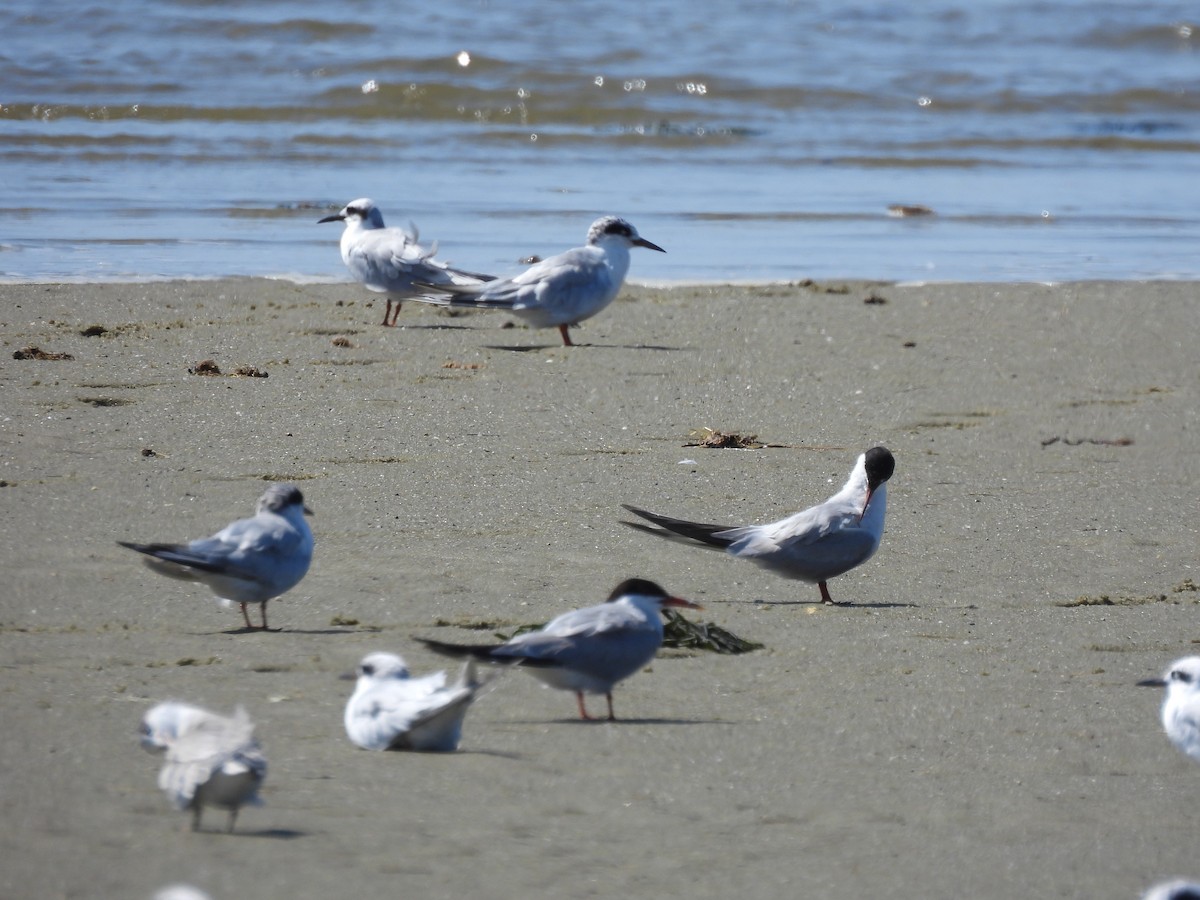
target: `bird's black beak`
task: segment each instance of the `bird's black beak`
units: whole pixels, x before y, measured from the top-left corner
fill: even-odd
[[[318,220],[317,224],[321,224],[336,221],[344,221],[344,217],[340,212],[320,219]]]
[[[634,245],[665,253],[666,251],[659,246],[643,238],[640,237],[632,242]]]
[[[303,508],[303,514],[307,516],[315,516],[315,514],[310,508],[305,505]]]
[[[338,680],[349,681],[353,681],[357,680],[358,675],[354,672],[346,672],[338,676]]]
[[[862,513],[861,512],[859,521],[860,523],[865,515],[871,501],[874,492],[872,489],[868,489],[868,490]]]
[[[1136,685],[1146,687],[1156,687],[1160,688],[1166,686],[1166,681],[1160,678],[1153,679],[1148,679],[1137,682]]]

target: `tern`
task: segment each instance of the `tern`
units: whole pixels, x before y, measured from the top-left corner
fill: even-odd
[[[1159,884],[1154,886],[1142,895],[1142,900],[1200,900],[1200,883],[1181,879]]]
[[[346,226],[339,241],[342,259],[355,279],[372,291],[386,294],[387,303],[382,325],[394,327],[404,299],[411,297],[425,286],[462,285],[475,285],[494,280],[492,276],[458,270],[432,258],[438,253],[436,241],[430,248],[420,246],[418,230],[411,223],[408,230],[385,226],[382,214],[370,198],[360,198],[349,203],[338,213],[318,220],[318,224],[344,220]]]
[[[472,659],[465,663],[457,681],[447,686],[445,671],[413,679],[403,659],[394,653],[374,652],[364,657],[357,668],[355,689],[345,708],[344,723],[348,738],[362,749],[376,750],[454,751],[460,743],[464,717],[480,686]]]
[[[875,447],[860,455],[847,481],[837,493],[824,502],[775,522],[758,525],[734,526],[699,523],[656,514],[623,503],[625,509],[659,526],[655,528],[632,522],[624,523],[640,530],[677,540],[681,538],[709,547],[723,550],[736,557],[750,560],[786,577],[818,585],[823,603],[833,604],[827,584],[829,580],[867,561],[878,549],[884,529],[887,483],[894,471],[895,461],[891,452],[882,447]]]
[[[594,221],[588,232],[586,246],[575,248],[538,262],[514,277],[476,285],[430,283],[425,286],[437,294],[416,297],[423,302],[446,306],[505,310],[514,314],[534,328],[558,327],[565,346],[573,346],[567,328],[598,314],[615,299],[621,288],[629,268],[629,249],[638,246],[665,253],[664,249],[641,237],[630,223],[620,217],[606,216]]]
[[[164,754],[165,761],[157,782],[177,809],[193,811],[192,830],[199,830],[203,808],[209,806],[229,810],[227,830],[232,833],[240,806],[260,804],[257,792],[266,775],[267,763],[253,734],[254,727],[244,709],[238,707],[233,717],[224,717],[185,703],[170,701],[155,706],[144,715],[141,727],[141,744],[147,751]]]
[[[1200,763],[1200,656],[1188,656],[1175,661],[1162,678],[1147,680],[1137,683],[1142,686],[1166,687],[1165,699],[1161,711],[1161,721],[1167,736],[1177,749],[1194,760]]]
[[[260,496],[254,516],[233,522],[212,536],[182,544],[153,543],[142,544],[117,541],[119,545],[147,555],[146,565],[160,574],[177,579],[204,583],[226,604],[238,602],[248,628],[253,628],[247,610],[247,603],[261,604],[262,630],[267,630],[266,603],[297,585],[309,570],[315,541],[304,516],[311,515],[298,488],[289,484],[274,484]]]
[[[581,719],[589,719],[584,700],[585,693],[604,694],[607,700],[609,721],[615,720],[611,691],[616,683],[630,676],[649,663],[664,641],[662,609],[669,606],[702,609],[699,605],[669,594],[654,582],[639,578],[623,580],[610,594],[606,602],[560,615],[538,630],[517,635],[500,645],[458,645],[420,638],[416,638],[435,652],[454,657],[470,656],[493,663],[518,663],[547,686],[575,692]]]

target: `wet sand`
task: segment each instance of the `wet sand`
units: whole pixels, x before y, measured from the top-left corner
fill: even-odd
[[[502,328],[505,315],[457,316],[408,303],[395,330],[377,326],[383,307],[357,287],[240,280],[190,283],[0,286],[3,350],[0,645],[3,664],[3,897],[144,897],[166,882],[191,881],[217,897],[834,896],[1131,897],[1166,876],[1200,877],[1193,824],[1200,769],[1174,751],[1158,727],[1159,694],[1133,685],[1200,647],[1196,501],[1200,479],[1200,371],[1195,354],[1197,286],[1191,283],[901,286],[862,284],[629,288],[615,306],[574,333],[580,348],[561,348],[556,332]],[[573,697],[507,672],[469,714],[460,754],[376,754],[354,749],[341,729],[347,672],[370,650],[400,651],[416,672],[445,666],[409,636],[481,641],[491,633],[599,601],[618,580],[639,574],[707,606],[699,616],[767,646],[742,657],[669,651],[616,691],[617,724],[575,721]],[[622,502],[708,521],[767,521],[823,498],[843,481],[858,452],[884,443],[897,457],[884,544],[871,563],[830,583],[840,607],[817,606],[817,591],[723,556],[652,539],[620,524]],[[241,633],[241,617],[196,587],[157,577],[114,541],[194,539],[250,512],[267,479],[295,480],[315,512],[316,556],[307,580],[268,608],[276,633]],[[270,763],[263,808],[246,808],[232,837],[215,811],[194,835],[154,785],[158,763],[135,742],[142,711],[167,697],[252,713]],[[687,448],[690,433],[704,427],[759,436],[762,450]],[[203,377],[187,370],[211,358],[223,372],[253,366],[269,377]],[[74,360],[13,360],[30,345]]]

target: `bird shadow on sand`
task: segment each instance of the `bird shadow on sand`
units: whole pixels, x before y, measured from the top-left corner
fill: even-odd
[[[554,349],[562,345],[550,344],[510,345],[505,345],[485,344],[482,349],[523,353],[541,351]]]
[[[858,603],[850,601],[826,604],[819,600],[795,600],[777,601],[755,600],[706,600],[705,603],[714,603],[744,605],[767,607],[815,607],[852,610],[857,609],[874,609],[917,608],[920,604],[913,602],[886,602]]]
[[[609,720],[603,717],[594,717],[586,720],[575,717],[567,717],[551,719],[509,720],[512,725],[536,725],[557,724],[587,726],[611,725],[618,726],[691,725],[714,725],[729,724],[728,720],[708,719],[662,718],[631,718],[619,716],[616,720]]]
[[[451,755],[478,755],[515,761],[522,760],[526,758],[524,754],[514,752],[494,750],[483,748],[469,748],[463,749],[461,747]]]
[[[309,836],[308,832],[291,829],[279,828],[272,828],[270,829],[262,829],[251,831],[236,831],[232,834],[242,837],[265,838],[280,840],[290,840]],[[226,832],[219,832],[215,831],[211,833],[223,834]]]
[[[267,628],[264,632],[273,634],[286,633],[301,635],[340,635],[360,633],[362,629],[349,628],[306,629],[285,628]],[[216,633],[227,635],[263,634],[264,629],[257,627],[248,628],[244,627],[228,629]],[[195,632],[193,636],[206,636],[213,633],[201,633]]]
[[[396,330],[477,330],[475,325],[434,323],[436,324],[398,324],[391,326],[383,326],[392,328]]]
[[[688,352],[695,349],[690,347],[677,347],[662,345],[640,344],[607,344],[576,342],[572,348],[565,348],[560,344],[499,345],[490,344],[484,345],[484,349],[500,351],[517,352],[521,353],[551,350],[563,348],[568,349],[579,348],[673,352]]]

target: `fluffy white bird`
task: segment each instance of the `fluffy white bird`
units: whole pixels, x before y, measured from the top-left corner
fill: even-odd
[[[157,782],[177,809],[193,811],[192,830],[199,830],[203,808],[208,806],[229,810],[227,831],[232,831],[241,806],[261,804],[257,791],[266,776],[267,762],[253,734],[254,727],[244,709],[239,706],[232,717],[224,717],[185,703],[170,701],[155,706],[145,714],[141,727],[141,744],[147,751],[165,754],[165,761]]]
[[[267,630],[266,603],[289,590],[302,580],[310,566],[314,544],[313,534],[303,516],[311,514],[299,489],[289,484],[274,484],[259,497],[255,516],[235,521],[210,537],[183,544],[152,543],[141,544],[118,541],[120,545],[147,555],[146,565],[160,574],[177,579],[204,583],[227,604],[235,601],[240,604],[247,628],[253,628],[247,610],[247,603],[261,604],[262,630]]]
[[[416,228],[410,224],[409,230],[385,226],[382,214],[370,198],[360,198],[349,203],[339,213],[319,219],[317,224],[343,220],[346,226],[340,240],[341,255],[352,276],[371,291],[386,294],[387,305],[381,325],[394,326],[402,305],[402,301],[430,285],[475,285],[494,280],[492,276],[458,270],[432,258],[438,253],[436,241],[429,249],[421,246]]]
[[[894,471],[895,457],[884,447],[875,447],[860,455],[847,481],[837,493],[822,503],[770,524],[739,526],[706,524],[668,517],[623,504],[625,509],[657,525],[658,529],[632,522],[625,523],[639,530],[675,539],[679,536],[689,541],[723,550],[736,557],[749,560],[786,577],[818,585],[823,603],[833,603],[826,581],[868,561],[878,548],[884,531],[887,483]]]
[[[403,659],[394,653],[376,652],[364,657],[358,666],[356,687],[345,708],[344,723],[349,740],[365,750],[454,751],[460,743],[464,717],[480,686],[472,660],[464,664],[457,681],[447,686],[445,671],[412,679]]]
[[[1163,677],[1139,682],[1142,686],[1166,686],[1166,693],[1161,712],[1162,725],[1169,739],[1180,751],[1200,763],[1200,656],[1190,656],[1174,661]]]
[[[615,684],[633,674],[649,663],[664,641],[662,610],[668,606],[700,609],[700,605],[670,595],[656,583],[635,577],[624,581],[613,590],[605,603],[566,613],[555,618],[539,630],[520,634],[500,645],[458,645],[420,638],[416,639],[436,652],[453,657],[470,656],[493,663],[516,663],[550,687],[572,691],[576,694],[580,718],[589,719],[584,700],[584,693],[604,694],[607,700],[609,720],[615,720],[612,701],[612,690]]]
[[[567,328],[598,314],[616,298],[627,274],[630,262],[629,251],[634,246],[665,252],[661,247],[641,237],[629,221],[613,216],[607,216],[596,220],[589,228],[586,246],[572,249],[534,264],[519,275],[474,286],[431,283],[425,286],[446,296],[422,296],[415,299],[436,305],[506,310],[536,328],[558,327],[565,346],[573,346]]]

